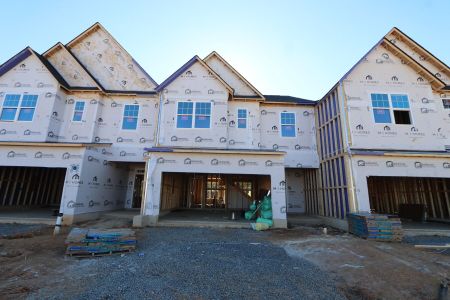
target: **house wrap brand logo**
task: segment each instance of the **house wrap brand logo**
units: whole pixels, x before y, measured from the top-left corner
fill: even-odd
[[[170,163],[176,163],[176,160],[172,160],[164,159],[163,157],[159,157],[157,160],[158,165],[159,164]]]
[[[182,141],[190,141],[188,140],[190,139],[181,137],[173,136],[172,136],[170,140],[173,142]]]
[[[137,156],[137,154],[132,152],[120,151],[119,156],[123,157],[128,156]]]
[[[23,134],[24,136],[37,135],[41,135],[41,132],[36,131],[32,131],[28,129],[24,131]]]
[[[103,206],[104,204],[105,207],[108,206],[115,204],[113,202],[108,200],[104,200]]]
[[[378,163],[377,162],[373,162],[361,160],[358,160],[357,162],[357,166],[361,167],[370,166],[378,166]]]
[[[8,152],[7,157],[10,158],[25,157],[26,157],[28,156],[24,153],[17,153],[13,151],[9,151],[11,152]]]
[[[39,151],[35,153],[34,157],[37,158],[54,158],[54,155],[52,154],[47,154]]]
[[[90,200],[88,204],[89,207],[99,206],[100,204],[100,202],[95,202],[94,200]]]
[[[272,160],[268,160],[266,161],[265,162],[265,166],[269,167],[276,166],[282,166],[285,164],[281,162],[273,162]]]
[[[446,162],[443,163],[443,168],[448,169],[450,169],[450,163]]]
[[[1,129],[3,130],[0,130],[0,135],[16,134],[18,133],[15,131],[9,131],[5,129]]]
[[[253,166],[258,165],[258,163],[253,161],[249,161],[242,159],[238,161],[238,165],[241,166]]]
[[[212,159],[210,162],[210,164],[215,166],[218,165],[230,165],[230,162],[228,161],[223,161],[216,159]]]
[[[386,167],[390,168],[397,167],[407,167],[406,163],[398,163],[391,161],[386,161]]]
[[[67,203],[67,208],[79,208],[84,207],[84,203],[78,202],[76,202],[72,200]]]
[[[188,165],[195,164],[203,164],[203,161],[201,160],[193,160],[189,158],[187,158],[184,160],[184,164]]]

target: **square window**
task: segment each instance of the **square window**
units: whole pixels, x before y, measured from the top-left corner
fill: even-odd
[[[406,110],[394,110],[394,115],[395,123],[398,124],[411,124],[410,112]]]
[[[391,123],[390,109],[378,109],[374,108],[373,110],[374,118],[376,123]]]
[[[371,94],[372,106],[372,107],[389,108],[389,104],[388,95],[386,94]]]
[[[0,116],[0,120],[3,121],[13,121],[15,120],[15,116],[16,114],[17,108],[3,108]]]
[[[407,95],[396,94],[392,94],[391,96],[392,106],[394,108],[399,108],[408,109],[409,107],[409,103]]]
[[[35,109],[36,108],[21,108],[19,112],[18,121],[32,121]]]

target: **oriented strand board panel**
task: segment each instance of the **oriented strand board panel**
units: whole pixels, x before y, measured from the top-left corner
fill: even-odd
[[[437,94],[433,92],[429,82],[404,62],[382,46],[377,46],[357,65],[344,81],[344,88],[348,109],[348,120],[351,136],[351,147],[359,149],[380,149],[445,151],[445,145],[450,145],[450,128],[448,120],[449,110],[444,108],[442,101]],[[391,123],[375,123],[374,112],[371,99],[371,94],[387,94],[389,98],[390,113]],[[410,109],[411,124],[396,124],[392,107],[391,95],[407,95]]]
[[[59,44],[55,46],[56,47],[45,56],[52,65],[66,81],[70,86],[77,87],[97,87],[97,84],[68,51],[62,44]]]
[[[145,71],[139,65],[114,39],[111,35],[100,27],[96,27],[87,34],[78,40],[74,44],[70,44],[69,48],[75,56],[88,70],[103,87],[108,90],[150,91],[155,88],[155,84]]]
[[[216,73],[226,82],[234,89],[234,94],[242,96],[257,96],[257,93],[244,81],[228,66],[224,63],[216,56],[212,55],[209,59],[205,61],[212,70]]]

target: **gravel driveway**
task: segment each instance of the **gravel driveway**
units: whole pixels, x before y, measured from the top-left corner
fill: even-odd
[[[266,299],[270,298],[284,299],[288,298],[303,299],[345,299],[335,287],[332,279],[322,271],[304,259],[289,257],[282,248],[267,241],[268,233],[239,229],[173,228],[147,228],[138,231],[138,251],[129,254],[86,259],[66,258],[75,261],[65,268],[63,277],[50,288],[45,288],[28,298],[35,299],[47,298],[58,299],[163,299],[184,298],[210,299],[229,298]]]

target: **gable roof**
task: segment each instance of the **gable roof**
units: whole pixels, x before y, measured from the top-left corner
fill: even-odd
[[[101,85],[95,78],[81,63],[72,53],[70,50],[65,47],[65,45],[60,42],[57,43],[42,54],[43,57],[47,58],[56,52],[60,49],[61,49],[67,53],[68,53],[70,57],[74,60],[79,67],[85,71],[89,78],[90,79],[94,82],[97,87],[96,89],[100,90],[104,90],[104,89]],[[82,88],[93,89],[93,87],[76,87],[72,86],[69,88],[73,89]]]
[[[158,93],[166,87],[187,70],[193,65],[198,62],[210,72],[233,94],[234,91],[232,87],[227,83],[217,74],[202,60],[200,58],[198,55],[196,55],[193,57],[182,66],[165,80],[158,86],[155,89]]]
[[[387,36],[391,34],[395,36],[405,43],[415,51],[421,55],[425,57],[429,57],[434,65],[438,67],[441,71],[445,71],[449,76],[450,74],[450,67],[440,60],[426,49],[406,34],[396,27],[393,27],[390,31],[386,36]]]
[[[65,45],[67,49],[68,49],[71,53],[70,48],[81,40],[92,32],[99,29],[106,33],[111,39],[111,40],[115,42],[121,50],[123,52],[130,56],[133,62],[148,78],[154,85],[155,87],[159,85],[158,84],[140,65],[129,53],[114,37],[111,33],[104,28],[99,22],[95,23],[80,34],[70,41]]]
[[[415,60],[409,55],[386,38],[384,37],[380,44],[392,53],[398,57],[406,62],[406,64],[413,68],[417,73],[425,77],[430,83],[434,87],[438,90],[445,88],[446,84],[432,73],[426,68],[421,64]]]
[[[438,60],[433,55],[424,48],[415,42],[405,34],[398,29],[399,28],[394,27],[382,38],[353,65],[338,81],[321,99],[323,99],[335,88],[337,84],[343,81],[365,58],[365,57],[377,47],[382,45],[393,54],[407,62],[408,65],[413,66],[417,73],[423,74],[432,84],[432,86],[439,90],[445,90],[450,89],[450,86],[447,85],[433,74],[426,68],[386,38],[390,33],[397,32],[403,34],[407,38],[413,42],[419,47],[425,51],[431,56]],[[442,61],[443,66],[448,68]]]
[[[43,57],[32,49],[31,47],[27,46],[27,47],[15,55],[0,66],[0,76],[2,76],[27,58],[32,55],[36,56],[47,69],[60,84],[68,89],[69,85],[65,80],[49,62]]]
[[[259,98],[264,99],[264,96],[248,81],[236,70],[222,57],[215,51],[213,51],[202,60],[206,62],[213,57],[215,57],[219,59],[226,67],[230,69],[232,73],[233,73],[247,85],[251,90],[255,92],[256,96],[257,94],[258,96],[253,98]],[[250,96],[235,95],[236,98],[252,98],[253,96],[248,97]]]
[[[307,99],[290,96],[284,95],[264,95],[266,102],[286,103],[298,104],[303,105],[309,105],[313,106],[318,102],[314,100],[309,100]]]

